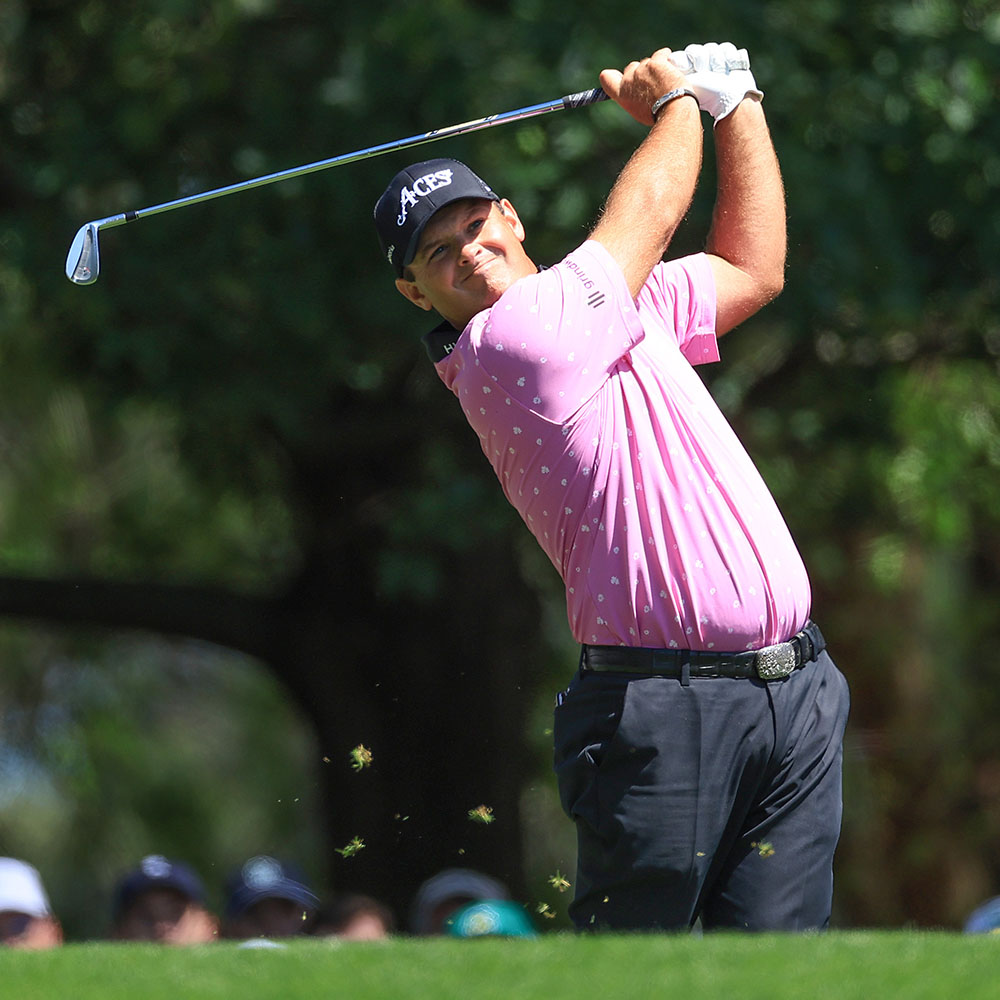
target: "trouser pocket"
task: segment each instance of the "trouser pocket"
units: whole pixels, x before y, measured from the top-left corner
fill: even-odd
[[[575,680],[554,710],[554,766],[562,807],[571,819],[583,819],[596,827],[599,823],[599,806],[595,783],[599,771],[613,752],[627,707],[630,684],[628,678],[582,675]]]

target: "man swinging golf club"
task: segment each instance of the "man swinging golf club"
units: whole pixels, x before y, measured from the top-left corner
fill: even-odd
[[[452,160],[424,161],[398,173],[375,206],[376,229],[400,294],[445,320],[424,339],[441,380],[456,395],[504,491],[565,582],[569,623],[581,647],[580,668],[555,708],[555,764],[562,802],[578,830],[578,868],[571,917],[580,929],[643,930],[691,927],[799,930],[826,927],[831,913],[833,856],[841,824],[841,745],[848,708],[848,689],[810,615],[810,586],[800,555],[763,480],[692,366],[720,359],[716,339],[755,313],[782,290],[786,248],[784,198],[779,169],[746,51],[715,43],[667,50],[599,76],[605,92],[650,131],[624,168],[587,240],[552,267],[540,271],[524,249],[525,229],[515,209],[464,165]],[[701,166],[703,135],[699,109],[713,116],[719,189],[705,253],[662,262],[674,232],[689,207]]]

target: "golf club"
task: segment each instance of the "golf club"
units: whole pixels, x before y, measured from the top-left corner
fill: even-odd
[[[311,173],[375,156],[500,124],[517,121],[554,111],[583,107],[608,98],[600,87],[542,103],[435,130],[259,177],[141,209],[130,211],[85,223],[74,237],[66,259],[66,277],[75,284],[86,285],[96,281],[100,272],[99,231],[120,226],[137,219]]]

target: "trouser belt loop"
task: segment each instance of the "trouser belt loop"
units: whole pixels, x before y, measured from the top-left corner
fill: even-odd
[[[818,626],[810,620],[805,626],[803,630],[794,637],[793,641],[798,641],[802,662],[809,662],[816,659],[826,648],[826,641]]]
[[[814,644],[809,629],[807,628],[800,632],[795,638],[799,646],[801,658],[803,662],[811,662],[816,656]]]
[[[691,664],[691,657],[685,656],[681,663],[681,671],[680,682],[682,686],[686,687],[690,686]]]

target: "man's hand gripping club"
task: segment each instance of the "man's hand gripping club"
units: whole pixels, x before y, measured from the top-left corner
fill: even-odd
[[[653,106],[664,95],[677,91],[679,97],[689,87],[681,69],[673,59],[678,54],[667,48],[661,48],[645,59],[631,62],[621,71],[610,69],[603,70],[600,75],[601,85],[610,98],[617,103],[640,123],[650,127],[654,123]]]
[[[671,53],[670,60],[684,73],[684,81],[681,85],[693,91],[697,98],[701,109],[711,114],[716,124],[728,115],[747,97],[760,101],[764,94],[757,86],[750,69],[750,60],[746,49],[737,49],[731,42],[688,45],[683,51]]]
[[[622,72],[609,68],[600,73],[600,81],[606,93],[638,121],[648,127],[654,123],[653,106],[665,95],[690,93],[697,99],[700,109],[710,114],[716,124],[731,113],[747,97],[760,101],[764,93],[758,88],[750,68],[750,60],[746,49],[737,49],[732,42],[691,44],[681,51],[662,48],[646,59],[629,63]]]

